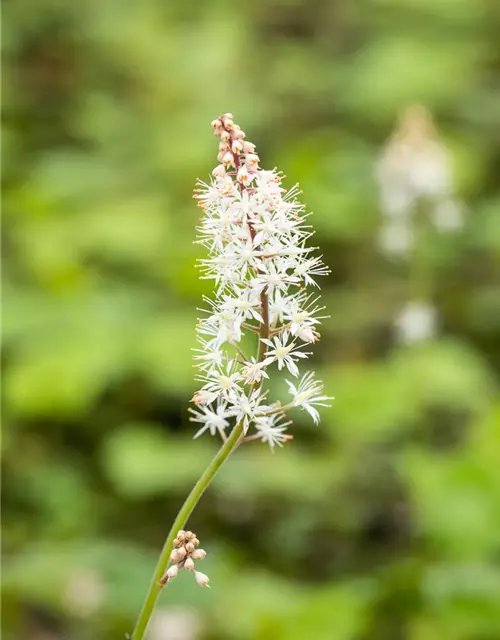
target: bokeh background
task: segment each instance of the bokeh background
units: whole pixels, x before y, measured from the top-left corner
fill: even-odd
[[[110,640],[131,631],[166,532],[184,496],[216,449],[209,436],[193,442],[186,409],[195,387],[191,361],[197,305],[208,287],[197,279],[194,225],[199,214],[190,196],[197,177],[205,178],[215,164],[216,146],[209,121],[228,110],[256,144],[264,166],[283,168],[290,184],[299,180],[318,232],[317,241],[332,272],[322,287],[329,314],[312,364],[336,400],[315,428],[300,411],[295,414],[295,441],[273,455],[260,445],[245,446],[223,469],[190,522],[209,554],[203,566],[214,588],[202,591],[185,574],[162,595],[150,640],[438,640],[494,640],[500,638],[500,408],[498,399],[500,360],[500,45],[500,5],[493,0],[253,0],[249,2],[150,0],[13,0],[4,3],[4,213],[3,332],[4,336],[3,535],[3,637],[7,640]],[[427,296],[439,313],[439,330],[430,340],[402,345],[394,334],[394,318],[410,296],[408,258],[393,259],[376,249],[383,216],[373,169],[402,112],[414,103],[431,111],[441,141],[453,158],[455,194],[466,210],[464,225],[453,234],[430,233],[419,259],[427,275]]]

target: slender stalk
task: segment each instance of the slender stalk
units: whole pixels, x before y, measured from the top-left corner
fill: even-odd
[[[219,450],[195,485],[186,499],[175,520],[168,535],[156,566],[153,577],[135,627],[130,640],[142,640],[146,631],[162,586],[158,583],[166,572],[173,545],[173,541],[179,530],[183,529],[189,517],[203,494],[220,468],[237,446],[243,433],[243,423],[239,422],[234,428],[226,441]]]

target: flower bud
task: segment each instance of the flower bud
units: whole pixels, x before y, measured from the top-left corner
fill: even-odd
[[[241,141],[239,140],[235,140],[232,144],[232,149],[233,153],[238,154],[242,152],[243,150],[243,145]]]
[[[222,141],[219,144],[219,152],[224,154],[228,152],[230,149],[229,145],[226,142]]]
[[[220,119],[216,119],[211,122],[211,125],[214,130],[215,130],[223,125]]]
[[[259,157],[255,154],[247,154],[245,161],[246,164],[249,169],[254,170],[258,168],[259,161]]]
[[[191,531],[186,531],[184,535],[187,542],[191,541],[195,536],[195,534]]]
[[[220,137],[223,142],[229,142],[231,136],[229,132],[225,130],[223,130]]]
[[[215,177],[224,177],[226,172],[225,169],[224,165],[221,164],[219,165],[213,169],[212,174]]]
[[[241,166],[238,171],[237,176],[237,181],[245,185],[246,183],[247,185],[249,175],[246,166]]]
[[[185,547],[181,547],[173,550],[170,556],[170,560],[175,563],[177,563],[183,560],[187,554],[186,548]]]
[[[174,565],[170,566],[166,573],[167,578],[170,579],[174,579],[178,574],[178,565],[176,564],[172,564]]]
[[[226,167],[228,167],[232,165],[234,165],[234,160],[233,155],[232,153],[228,151],[223,157],[222,161]]]
[[[186,552],[191,553],[195,550],[195,546],[192,542],[188,542],[185,546],[185,550]]]
[[[194,562],[192,558],[190,557],[189,557],[185,560],[184,565],[184,569],[191,571],[194,569]]]
[[[209,580],[208,576],[200,572],[196,571],[194,573],[195,579],[198,585],[203,587],[205,586],[209,586]]]
[[[197,537],[196,536],[190,541],[196,546],[194,547],[198,547],[199,545],[199,541]]]
[[[233,114],[229,112],[223,114],[222,118],[227,119],[233,120],[234,118]]]
[[[244,141],[246,142],[243,142],[243,150],[245,154],[250,154],[254,152],[256,147],[255,146],[254,144],[248,141]]]
[[[206,557],[206,553],[205,550],[201,549],[197,549],[191,553],[191,558],[194,560],[200,560],[205,558]]]
[[[228,118],[224,118],[224,128],[229,131],[233,130],[234,128],[234,123],[232,119]]]

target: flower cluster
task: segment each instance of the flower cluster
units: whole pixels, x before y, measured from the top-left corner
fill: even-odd
[[[377,164],[376,175],[380,191],[381,204],[384,218],[379,240],[380,248],[389,255],[404,255],[413,248],[415,216],[418,208],[426,210],[431,220],[437,229],[444,232],[456,230],[462,225],[462,208],[453,198],[452,170],[449,156],[445,147],[438,141],[431,116],[427,110],[420,106],[412,106],[404,114],[400,125],[396,130],[391,140],[384,150]]]
[[[223,439],[234,424],[242,421],[247,439],[260,439],[273,448],[291,438],[286,433],[285,411],[293,407],[303,407],[317,422],[319,417],[314,405],[326,405],[321,385],[309,372],[297,386],[289,383],[292,400],[284,405],[268,401],[264,385],[272,367],[286,371],[293,377],[299,377],[299,366],[309,355],[308,347],[319,339],[318,326],[323,318],[318,296],[306,288],[318,289],[317,278],[329,272],[308,242],[313,233],[302,204],[297,200],[298,188],[284,190],[280,172],[262,170],[254,145],[245,139],[245,134],[233,120],[232,114],[227,113],[213,121],[212,126],[219,141],[218,164],[209,183],[200,182],[194,196],[204,213],[200,222],[198,243],[207,250],[208,256],[200,261],[202,278],[214,280],[214,299],[205,298],[204,316],[197,326],[198,347],[194,356],[201,388],[194,394],[191,420],[201,426],[195,437],[206,431]],[[246,334],[255,334],[258,344],[257,355],[246,355]]]
[[[180,530],[174,540],[173,547],[170,557],[171,565],[161,579],[160,584],[165,587],[172,579],[176,578],[180,569],[185,569],[193,574],[198,585],[203,586],[208,586],[209,580],[208,576],[200,572],[195,570],[195,560],[201,560],[206,557],[206,553],[203,549],[199,549],[199,540],[193,532],[189,531]]]

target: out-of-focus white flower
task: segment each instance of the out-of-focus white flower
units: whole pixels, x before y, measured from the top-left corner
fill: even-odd
[[[395,320],[395,326],[398,339],[402,342],[408,344],[419,342],[431,338],[436,334],[437,328],[437,312],[434,307],[424,302],[413,301],[406,304]]]
[[[66,586],[63,596],[63,600],[65,605],[72,614],[83,618],[88,617],[95,613],[104,603],[106,596],[106,589],[104,580],[100,573],[94,569],[82,568],[72,573]]]
[[[403,255],[409,252],[413,245],[413,233],[409,221],[403,218],[386,222],[381,228],[378,240],[378,245],[382,252],[388,255]]]
[[[206,310],[197,327],[199,347],[194,352],[201,389],[193,395],[193,402],[200,408],[191,410],[192,420],[203,425],[196,435],[206,432],[224,437],[232,425],[242,421],[245,433],[253,426],[255,438],[265,441],[273,448],[290,438],[284,433],[288,422],[279,413],[278,404],[264,404],[267,392],[262,388],[274,364],[281,371],[285,366],[293,376],[299,376],[299,363],[308,357],[305,345],[319,340],[317,328],[321,321],[319,298],[308,293],[307,286],[318,287],[317,278],[330,273],[319,257],[313,256],[314,247],[306,246],[313,233],[303,206],[298,199],[298,187],[287,190],[282,186],[282,176],[277,170],[267,171],[260,168],[254,144],[244,139],[246,135],[234,121],[232,114],[225,114],[212,122],[215,136],[219,139],[218,162],[209,183],[200,182],[194,196],[203,211],[197,243],[206,248],[207,256],[199,262],[202,278],[213,280],[215,290],[213,299],[205,299]],[[243,338],[248,331],[257,334],[258,357],[245,355],[248,341]],[[309,411],[316,421],[316,413]]]
[[[150,623],[148,633],[148,640],[195,640],[199,637],[200,627],[200,622],[195,612],[189,609],[173,608],[161,609],[156,611],[153,616]]]
[[[432,216],[434,224],[439,230],[446,231],[451,231],[462,228],[463,222],[463,208],[455,201],[450,199],[436,205]]]
[[[438,229],[442,231],[448,231],[460,228],[461,218],[452,199],[453,189],[453,180],[451,159],[447,150],[438,140],[430,113],[422,106],[413,106],[406,110],[399,126],[388,144],[383,151],[376,165],[376,177],[379,187],[382,212],[386,218],[382,226],[379,239],[379,248],[390,255],[401,255],[411,249],[413,242],[413,218],[420,203]]]

